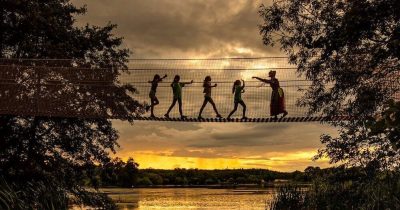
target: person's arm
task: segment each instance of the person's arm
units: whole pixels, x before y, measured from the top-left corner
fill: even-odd
[[[161,81],[167,77],[166,73],[163,77],[158,80],[158,82],[163,82]]]
[[[192,80],[191,82],[183,82],[180,84],[191,84],[195,81]]]
[[[242,80],[243,85],[242,85],[241,89],[242,88],[241,92],[244,93],[245,92],[244,87],[245,89],[245,82],[246,81]]]
[[[253,79],[257,79],[258,80],[266,83],[270,83],[272,81],[270,80],[265,79],[258,77],[252,77]]]
[[[217,87],[217,84],[212,85],[214,86],[209,86],[211,87],[214,88],[212,87]]]

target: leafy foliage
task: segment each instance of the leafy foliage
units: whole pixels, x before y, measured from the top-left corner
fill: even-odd
[[[103,165],[103,166],[98,167],[97,171],[99,174],[100,182],[102,186],[112,186],[131,187],[137,184],[137,177],[139,172],[138,167],[139,165],[135,162],[134,162],[133,158],[130,158],[125,162],[118,158],[117,158],[112,161]]]
[[[186,186],[211,185],[220,185],[233,186],[239,184],[257,184],[259,185],[277,179],[289,179],[301,182],[306,181],[310,181],[310,179],[307,180],[303,173],[298,171],[291,173],[277,172],[264,169],[236,169],[214,170],[190,169],[183,169],[177,168],[172,170],[156,169],[137,169],[138,165],[131,157],[125,162],[118,158],[106,164],[97,166],[93,171],[92,180],[87,180],[87,183],[91,183],[103,187],[129,187],[136,186],[145,187],[155,185],[182,185]]]
[[[118,116],[126,116],[120,119],[132,121],[134,115],[142,113],[143,107],[130,96],[137,91],[131,86],[119,85],[117,69],[126,68],[125,64],[129,55],[129,50],[120,48],[123,38],[115,37],[112,32],[116,25],[109,24],[103,27],[88,25],[81,27],[75,25],[75,17],[86,13],[86,8],[77,8],[68,0],[46,0],[42,1],[14,0],[5,0],[1,2],[0,13],[0,58],[12,59],[27,58],[34,60],[27,60],[17,65],[26,65],[58,67],[71,67],[75,66],[89,68],[96,71],[96,75],[111,75],[111,81],[110,88],[113,92],[112,99],[106,102],[97,97],[96,89],[63,89],[60,95],[77,95],[88,94],[93,96],[85,106],[101,107],[105,110],[118,111]],[[80,186],[82,177],[92,176],[90,169],[94,168],[95,164],[106,164],[110,160],[109,153],[114,152],[117,146],[118,132],[113,128],[111,120],[103,118],[65,117],[44,117],[12,116],[0,116],[0,173],[10,186],[19,186],[21,191],[29,183],[44,183],[48,186],[56,186],[61,195],[71,195],[76,203],[80,203],[102,207],[107,206],[110,201],[103,196],[94,192],[88,192]],[[58,74],[57,68],[44,68],[44,76],[49,78],[53,75]],[[37,200],[22,196],[16,196],[28,205],[34,204]],[[26,92],[18,93],[25,97],[29,97],[35,89],[28,88]],[[64,101],[64,106],[78,106],[70,101]],[[48,62],[39,59],[64,59]]]
[[[312,184],[307,190],[302,190],[296,186],[287,186],[278,190],[278,196],[275,197],[271,205],[271,209],[277,210],[282,209],[331,209],[335,210],[346,209],[396,209],[400,208],[400,174],[398,170],[392,171],[385,171],[376,173],[375,169],[370,167],[364,168],[360,168],[356,167],[347,169],[343,167],[325,169],[309,168],[307,174],[311,172]]]
[[[388,99],[395,98],[399,91],[400,83],[399,77],[400,57],[400,16],[397,10],[400,6],[400,2],[395,0],[355,0],[351,1],[339,0],[330,1],[320,0],[285,0],[283,1],[274,1],[271,6],[261,6],[260,13],[264,21],[260,28],[264,43],[268,45],[280,44],[281,48],[289,57],[289,61],[297,66],[298,73],[312,81],[312,85],[298,102],[299,106],[308,106],[310,114],[320,113],[329,116],[347,115],[356,117],[348,122],[331,122],[341,128],[339,137],[335,138],[324,134],[321,139],[326,146],[320,153],[318,157],[327,156],[334,162],[342,162],[352,165],[365,165],[374,160],[383,161],[383,166],[395,166],[400,159],[392,152],[399,153],[398,149],[388,147],[388,142],[393,142],[392,136],[370,136],[366,124],[366,120],[375,121],[372,117],[379,113],[383,108]],[[385,161],[387,157],[391,161]]]
[[[305,196],[303,191],[300,187],[293,185],[286,185],[279,188],[277,193],[274,197],[272,201],[269,205],[270,210],[278,210],[282,209],[289,210],[296,210],[301,209],[304,204],[304,198]]]
[[[318,158],[326,154],[330,157],[332,162],[348,161],[354,165],[369,166],[373,166],[378,169],[384,168],[387,169],[392,169],[398,166],[400,159],[399,147],[400,143],[399,114],[400,116],[399,102],[395,103],[393,100],[389,100],[381,113],[378,113],[376,118],[372,118],[361,125],[348,123],[346,127],[341,128],[341,135],[335,138],[328,135],[322,135],[321,140],[326,145],[326,149],[320,149]]]
[[[28,182],[24,185],[12,184],[7,183],[2,177],[0,180],[0,209],[9,210],[39,209],[55,210],[60,209],[68,210],[68,200],[65,193],[62,189],[52,185],[52,183],[47,184],[43,182]]]

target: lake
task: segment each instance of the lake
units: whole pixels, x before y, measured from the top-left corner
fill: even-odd
[[[210,210],[218,209],[219,210],[232,210],[236,209],[249,210],[265,210],[266,204],[270,202],[272,197],[275,192],[276,188],[253,189],[219,189],[197,188],[146,188],[136,189],[109,188],[101,190],[106,193],[117,202],[121,210],[156,210],[160,209],[173,210],[177,209]]]

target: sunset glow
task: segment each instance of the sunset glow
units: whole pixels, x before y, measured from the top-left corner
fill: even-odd
[[[179,167],[184,168],[218,169],[231,168],[261,168],[284,171],[302,170],[308,166],[315,166],[328,167],[326,159],[313,163],[312,158],[321,146],[319,136],[324,133],[335,134],[335,128],[315,123],[293,124],[211,124],[152,122],[136,122],[132,124],[115,121],[114,124],[120,135],[118,142],[120,146],[115,155],[124,159],[132,157],[140,164],[140,168],[156,168],[171,169]],[[262,1],[220,1],[216,0],[206,1],[157,1],[158,8],[168,8],[168,10],[152,10],[155,1],[140,1],[122,0],[118,4],[105,1],[73,1],[78,5],[86,4],[90,9],[85,17],[78,17],[78,24],[83,24],[87,22],[103,25],[109,22],[118,23],[115,35],[124,37],[124,45],[133,51],[132,58],[207,58],[283,56],[278,47],[266,47],[260,37],[258,25],[260,21],[257,11]],[[267,72],[261,72],[256,75],[250,71],[242,71],[240,79],[251,80],[253,76],[267,77]],[[228,61],[222,61],[217,64],[208,66],[199,66],[199,68],[227,68],[232,64]],[[267,63],[262,65],[250,66],[247,68],[263,68],[268,69],[281,66],[281,63]],[[264,116],[269,117],[269,111],[260,109]],[[204,78],[193,78],[201,82]],[[195,20],[191,14],[196,14]],[[206,111],[212,108],[206,106]],[[131,12],[134,7],[136,12]],[[192,61],[195,66],[197,61]]]
[[[224,169],[259,168],[289,172],[296,170],[302,170],[308,166],[317,165],[321,167],[327,167],[328,163],[327,160],[319,161],[316,163],[312,163],[311,158],[315,155],[315,151],[310,151],[306,152],[277,154],[269,159],[249,157],[235,158],[209,158],[187,157],[181,157],[162,155],[141,154],[140,152],[131,154],[119,153],[118,156],[125,160],[130,156],[133,156],[140,166],[139,167],[143,169],[148,168],[166,169],[183,168],[191,168],[206,169],[210,170],[215,169]]]

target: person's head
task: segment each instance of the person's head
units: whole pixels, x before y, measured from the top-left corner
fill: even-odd
[[[211,81],[211,77],[210,76],[206,76],[203,83],[203,87],[206,87],[207,83],[209,83]]]
[[[272,78],[275,78],[276,74],[276,71],[271,70],[270,72],[269,70],[268,76]]]
[[[236,80],[234,83],[234,86],[240,86],[241,85],[241,81],[240,80]]]
[[[180,76],[178,75],[177,74],[174,78],[174,82],[179,82],[180,80]]]
[[[233,85],[232,89],[232,93],[236,92],[235,91],[236,86],[240,86],[241,85],[241,81],[240,80],[236,80]]]
[[[156,74],[157,75],[154,75],[153,81],[156,81],[160,79],[160,75]]]

